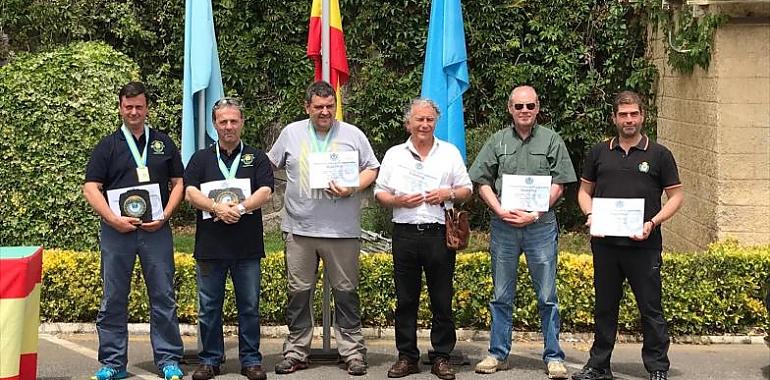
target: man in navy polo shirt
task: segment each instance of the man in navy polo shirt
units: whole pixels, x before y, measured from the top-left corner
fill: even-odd
[[[127,314],[128,298],[135,259],[139,257],[150,301],[150,332],[155,362],[165,379],[179,379],[183,375],[177,364],[184,351],[179,331],[173,282],[175,272],[171,229],[167,222],[183,198],[182,178],[183,168],[179,151],[167,135],[146,125],[147,106],[146,91],[142,83],[130,82],[119,91],[119,110],[124,124],[116,131],[102,139],[93,151],[88,164],[83,192],[86,199],[101,218],[100,248],[101,252],[101,275],[104,289],[96,324],[99,337],[99,360],[102,366],[91,379],[98,380],[112,380],[126,377],[128,336],[127,331]]]
[[[199,325],[202,347],[199,354],[200,364],[191,377],[195,380],[208,380],[219,374],[224,354],[224,344],[222,332],[222,317],[226,278],[229,271],[233,283],[238,313],[239,353],[242,374],[250,380],[263,380],[267,377],[261,366],[259,308],[260,286],[260,261],[264,256],[263,229],[261,207],[272,195],[274,178],[270,162],[264,152],[241,142],[243,116],[241,102],[233,98],[221,98],[213,107],[212,117],[218,136],[218,143],[195,153],[188,164],[184,177],[186,199],[198,210],[194,256],[196,261],[199,307]]]
[[[595,306],[595,335],[588,362],[582,370],[572,376],[573,380],[609,380],[613,378],[610,368],[610,360],[616,338],[619,304],[623,294],[623,282],[628,279],[640,311],[643,336],[642,358],[651,380],[666,380],[670,364],[667,353],[670,341],[661,304],[661,264],[662,239],[660,225],[673,216],[681,206],[684,197],[675,161],[670,151],[641,134],[644,118],[641,97],[633,91],[623,91],[615,97],[612,119],[618,132],[616,137],[595,145],[585,160],[578,197],[579,205],[587,217],[586,225],[591,226],[593,198],[639,198],[644,200],[644,221],[641,234],[628,237],[593,236],[591,242],[594,268]],[[664,191],[669,199],[662,207],[661,196]]]

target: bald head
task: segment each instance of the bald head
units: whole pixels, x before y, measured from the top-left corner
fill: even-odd
[[[532,97],[537,100],[537,95],[536,91],[533,87],[526,85],[522,85],[524,86],[519,86],[514,88],[511,93],[509,97],[509,105],[513,104],[515,96],[521,97],[523,96],[528,98]]]
[[[517,86],[511,93],[508,103],[508,110],[512,117],[515,125],[519,128],[528,129],[533,127],[536,122],[539,111],[539,103],[536,91],[532,86]]]

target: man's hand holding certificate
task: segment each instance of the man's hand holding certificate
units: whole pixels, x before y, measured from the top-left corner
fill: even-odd
[[[517,210],[547,212],[549,208],[549,204],[551,180],[551,176],[504,175],[503,174],[501,197],[501,207],[505,210]]]
[[[613,236],[624,237],[641,236],[643,233],[644,199],[640,198],[593,198],[591,213],[591,219],[590,234],[593,236]]]
[[[309,155],[308,162],[310,166],[309,177],[310,187],[313,189],[327,189],[332,181],[337,187],[354,188],[359,187],[359,157],[357,151],[344,151],[342,152],[316,152]]]

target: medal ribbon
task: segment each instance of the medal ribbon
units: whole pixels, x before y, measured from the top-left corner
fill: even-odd
[[[144,125],[144,129],[145,143],[144,149],[141,155],[139,153],[138,148],[132,134],[123,123],[121,129],[125,138],[130,151],[137,166],[137,168],[142,168],[146,167],[147,158],[147,154],[149,139],[149,128],[147,124]]]
[[[220,171],[223,175],[225,180],[234,179],[236,175],[238,168],[240,164],[240,160],[243,149],[243,144],[241,140],[240,145],[240,149],[231,166],[229,170],[221,158],[220,148],[218,145],[216,149],[218,164]]]
[[[321,142],[318,138],[315,128],[312,125],[312,123],[309,123],[310,134],[311,136],[311,141],[315,152],[326,152],[329,141],[332,133],[333,125],[332,126],[327,133],[325,139]]]

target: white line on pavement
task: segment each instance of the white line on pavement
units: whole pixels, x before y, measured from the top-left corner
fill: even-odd
[[[98,353],[91,349],[52,335],[40,334],[39,338],[60,346],[87,357],[94,358],[98,358]],[[137,367],[129,366],[128,370],[133,376],[132,378],[147,380],[158,380],[158,375]]]

